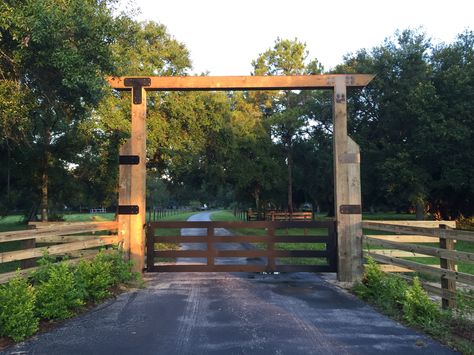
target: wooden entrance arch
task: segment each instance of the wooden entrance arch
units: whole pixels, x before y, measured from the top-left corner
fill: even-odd
[[[132,91],[132,124],[131,137],[121,149],[119,183],[119,230],[124,239],[124,250],[134,262],[135,271],[143,271],[145,257],[146,175],[146,91],[179,91],[202,90],[216,91],[251,90],[303,90],[326,89],[333,91],[333,151],[335,211],[338,246],[338,277],[339,281],[354,282],[362,276],[362,247],[360,169],[360,154],[358,145],[347,135],[347,88],[353,87],[360,88],[365,87],[375,76],[367,74],[341,74],[335,75],[283,76],[223,76],[151,77],[111,77],[107,80],[113,89]]]

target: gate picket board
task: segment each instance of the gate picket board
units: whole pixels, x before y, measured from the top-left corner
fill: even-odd
[[[337,272],[337,241],[335,221],[256,221],[254,222],[152,222],[147,224],[147,272],[280,272],[299,272],[303,271],[318,272]],[[323,243],[327,245],[324,250],[281,250],[275,249],[275,243]],[[170,228],[186,229],[197,228],[207,230],[206,235],[198,236],[177,235],[169,236],[157,236],[155,232],[158,229],[172,229]],[[206,250],[155,250],[155,243],[172,243],[176,244],[189,243],[206,244]],[[266,234],[261,236],[235,235],[216,235],[215,228],[221,228],[232,230],[245,228],[266,229]],[[328,262],[324,265],[304,265],[275,263],[276,258],[325,258]],[[217,250],[214,243],[261,243],[266,245],[266,249]],[[223,257],[266,258],[266,264],[217,264],[215,259]],[[155,264],[155,257],[170,258],[198,258],[207,259],[207,264]],[[303,235],[303,231],[312,228],[323,228],[327,229],[327,235]],[[277,229],[301,229],[301,235],[276,235]]]

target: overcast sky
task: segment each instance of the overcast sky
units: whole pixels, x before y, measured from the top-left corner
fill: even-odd
[[[387,37],[392,36],[396,29],[417,28],[421,26],[434,41],[451,42],[457,34],[468,28],[474,31],[474,0],[396,0],[362,0],[356,1],[338,0],[231,0],[136,0],[132,3],[141,9],[141,13],[136,17],[141,20],[152,20],[166,25],[170,34],[185,45],[190,50],[194,74],[208,71],[210,75],[248,75],[252,71],[251,62],[260,53],[271,47],[277,37],[292,39],[296,38],[307,44],[310,58],[317,58],[328,69],[342,62],[343,55],[361,48],[370,48],[380,44]]]

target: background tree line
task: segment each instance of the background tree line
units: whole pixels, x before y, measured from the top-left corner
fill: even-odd
[[[118,147],[130,133],[130,94],[113,92],[102,79],[108,75],[188,75],[192,65],[187,48],[169,34],[163,25],[153,22],[139,23],[128,13],[118,13],[114,0],[7,0],[0,4],[0,193],[0,209],[5,213],[19,209],[48,218],[48,211],[102,206],[114,208],[117,200]],[[324,91],[256,91],[252,92],[153,92],[148,97],[148,204],[156,206],[185,205],[194,199],[221,207],[239,203],[242,207],[294,209],[309,201],[317,209],[330,212],[333,204],[332,169],[332,94]],[[363,206],[367,210],[417,210],[420,215],[427,212],[446,218],[474,213],[474,32],[465,30],[453,43],[435,44],[423,32],[408,30],[396,33],[379,46],[347,55],[333,73],[373,73],[377,76],[366,89],[350,91],[349,101],[349,134],[361,145]],[[305,44],[297,40],[277,39],[272,47],[255,56],[252,75],[286,75],[327,73],[317,59],[309,57]]]

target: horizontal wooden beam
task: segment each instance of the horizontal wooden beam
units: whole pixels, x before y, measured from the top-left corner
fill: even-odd
[[[208,241],[212,243],[329,243],[329,236],[323,236],[270,236],[266,235],[262,236],[218,236],[214,235],[214,236],[206,238],[206,236],[154,236],[154,243],[207,243]]]
[[[269,267],[266,265],[250,264],[225,264],[211,265],[199,264],[155,264],[152,269],[146,271],[171,272],[264,272],[269,271]],[[334,270],[332,266],[326,265],[274,265],[271,269],[278,272],[333,272]]]
[[[414,244],[407,244],[383,240],[372,238],[368,236],[364,236],[364,240],[370,245],[375,246],[384,247],[392,249],[399,249],[414,254],[418,253],[428,255],[439,258],[443,258],[451,260],[468,262],[470,263],[474,263],[474,253],[464,252],[462,251],[448,250],[440,248]]]
[[[72,251],[80,250],[95,247],[103,246],[117,243],[121,241],[121,238],[117,236],[103,236],[92,240],[82,241],[62,244],[44,247],[13,251],[0,253],[0,264],[13,261],[42,257],[46,252],[51,255],[66,253]]]
[[[385,224],[398,225],[410,227],[416,227],[435,228],[439,228],[440,225],[445,225],[450,228],[456,228],[456,221],[443,220],[435,221],[430,221],[422,220],[424,221],[416,220],[364,220],[364,222],[372,222],[380,224]]]
[[[432,257],[429,255],[409,252],[407,251],[401,251],[393,249],[370,249],[370,253],[381,255],[395,257],[409,258],[414,257]]]
[[[45,241],[50,237],[72,234],[108,230],[114,230],[118,228],[118,225],[116,221],[112,221],[108,222],[86,222],[72,223],[67,225],[43,227],[39,229],[24,230],[5,232],[0,233],[0,242],[8,242],[20,240],[36,239],[37,242]]]
[[[409,226],[384,223],[373,221],[362,221],[362,227],[365,229],[374,230],[404,234],[414,234],[426,236],[431,236],[435,237],[448,239],[461,240],[470,242],[474,242],[474,232],[470,231],[454,230],[434,228],[416,227]]]
[[[433,236],[410,235],[367,235],[367,237],[383,240],[404,243],[439,243],[439,237]]]
[[[467,284],[474,285],[474,275],[464,273],[456,271],[452,271],[440,268],[437,268],[412,261],[391,257],[379,255],[371,253],[363,253],[371,257],[378,262],[385,263],[408,268],[416,271],[429,273],[440,277],[444,277],[448,279]]]
[[[306,75],[284,76],[184,76],[162,77],[158,76],[144,77],[107,77],[106,80],[112,88],[120,90],[131,90],[131,86],[126,86],[124,82],[125,78],[150,78],[151,82],[149,86],[144,86],[145,90],[160,91],[177,91],[200,90],[225,91],[240,90],[257,90],[312,89],[333,89],[337,77],[345,77],[346,86],[351,87],[365,87],[375,76],[371,74],[326,74],[324,75]]]
[[[215,250],[211,251],[207,250],[161,250],[153,252],[155,257],[168,258],[200,258],[213,257],[217,258],[222,257],[258,258],[263,257],[273,257],[277,258],[284,257],[307,258],[325,258],[330,256],[328,252],[323,250],[257,250]]]
[[[397,273],[412,273],[417,271],[414,271],[414,270],[389,264],[379,264],[380,269],[384,272]],[[438,264],[422,264],[424,265],[432,267],[436,269],[441,269],[440,265]],[[366,256],[368,255],[363,254]]]
[[[206,228],[215,228],[236,229],[245,228],[243,229],[252,228],[273,228],[277,229],[290,228],[299,228],[303,229],[310,228],[330,228],[334,225],[334,221],[273,221],[275,222],[269,221],[229,222],[225,221],[220,222],[208,221],[175,221],[171,221],[167,222],[152,222],[148,223],[148,227],[152,229],[185,228],[183,229]]]

